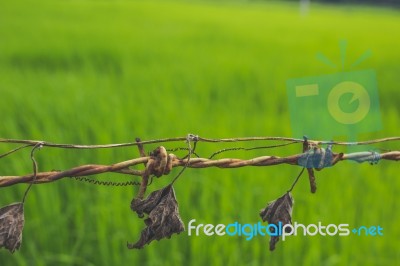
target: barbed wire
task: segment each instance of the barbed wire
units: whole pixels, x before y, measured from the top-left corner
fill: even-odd
[[[251,166],[270,166],[284,164],[299,165],[299,160],[304,155],[303,153],[284,157],[274,156],[263,156],[250,159],[244,159],[226,158],[222,159],[194,158],[179,159],[175,155],[171,153],[161,159],[161,156],[150,156],[142,157],[120,162],[110,165],[99,165],[93,164],[83,165],[63,171],[37,172],[36,175],[32,174],[17,176],[0,176],[0,187],[4,187],[14,185],[20,183],[28,183],[32,182],[35,176],[35,184],[52,182],[67,177],[76,177],[89,176],[107,173],[116,173],[125,174],[133,176],[143,176],[146,170],[151,175],[159,176],[168,174],[172,168],[178,167],[197,168],[217,167],[218,168],[235,168]],[[380,154],[377,159],[377,152],[366,152],[360,152],[344,154],[334,152],[330,164],[333,166],[340,161],[350,160],[355,161],[360,163],[365,162],[374,163],[378,160],[383,160],[400,161],[400,151],[393,151]],[[130,169],[129,167],[135,166],[142,164],[146,164],[147,168],[143,170]]]
[[[400,151],[389,151],[379,154],[374,151],[368,151],[344,154],[331,152],[332,145],[345,145],[349,146],[360,145],[367,145],[400,140],[400,137],[391,137],[358,142],[327,141],[309,140],[305,137],[301,139],[282,137],[253,137],[216,139],[204,138],[189,133],[186,137],[167,138],[143,141],[136,137],[135,142],[114,144],[94,145],[59,144],[44,141],[32,140],[0,139],[0,143],[24,144],[1,155],[0,158],[4,157],[28,147],[33,147],[30,155],[35,167],[33,174],[10,176],[0,176],[0,187],[4,187],[22,183],[38,184],[52,182],[67,177],[97,185],[118,186],[136,185],[140,186],[139,197],[143,197],[149,180],[154,176],[158,177],[169,174],[173,167],[184,167],[173,180],[172,184],[181,175],[186,168],[205,168],[209,167],[228,168],[234,168],[250,166],[269,166],[283,164],[298,165],[306,168],[309,174],[311,187],[313,192],[315,180],[313,169],[319,170],[327,166],[334,166],[338,161],[351,160],[361,163],[365,162],[376,163],[380,160],[391,160],[396,161],[400,160]],[[136,145],[139,149],[140,157],[108,165],[88,164],[61,171],[39,172],[33,153],[36,148],[48,147],[70,149],[93,149],[126,147]],[[217,155],[227,151],[242,150],[246,151],[258,149],[265,149],[281,147],[302,142],[303,148],[303,153],[284,157],[274,156],[264,156],[247,159],[224,158],[220,159],[212,159]],[[227,148],[215,152],[208,158],[201,158],[195,151],[196,145],[200,142],[218,143],[225,142],[245,142],[248,141],[280,141],[285,143],[270,145],[265,145],[248,148],[241,147]],[[135,180],[123,181],[100,181],[87,177],[104,173],[117,173],[132,176],[141,176],[141,182]],[[170,149],[160,146],[146,157],[144,145],[150,144],[176,141],[186,141],[187,147]],[[188,151],[185,157],[179,158],[172,153],[167,152]],[[130,168],[141,164],[145,165],[144,171]],[[327,154],[319,145],[328,144]],[[310,155],[310,151],[314,152],[312,160],[308,160]],[[306,154],[308,163],[304,164],[304,159]],[[189,143],[193,141],[193,149]],[[316,158],[318,162],[313,163]]]
[[[260,213],[262,220],[271,223],[286,221],[291,221],[291,207],[293,203],[290,194],[306,169],[308,174],[311,192],[316,193],[317,187],[314,171],[333,166],[342,161],[350,160],[360,163],[376,164],[381,160],[400,161],[400,151],[395,151],[379,149],[382,153],[375,151],[367,151],[347,153],[336,153],[332,151],[333,145],[353,146],[358,145],[369,145],[377,143],[399,141],[400,137],[392,137],[359,142],[321,141],[309,140],[305,137],[300,139],[281,137],[254,137],[219,139],[209,139],[190,134],[185,137],[169,138],[145,141],[136,138],[135,142],[115,144],[94,145],[57,144],[43,141],[31,140],[0,139],[0,143],[20,144],[21,145],[0,155],[0,159],[29,147],[31,148],[30,156],[33,172],[26,175],[0,176],[0,187],[7,187],[22,183],[29,183],[24,193],[21,204],[23,205],[30,190],[34,184],[53,182],[67,177],[90,184],[117,187],[135,186],[139,187],[131,203],[131,209],[137,213],[140,218],[144,218],[144,213],[154,217],[155,225],[152,224],[154,218],[144,220],[147,227],[142,231],[139,241],[135,244],[128,244],[128,248],[141,248],[155,239],[169,238],[173,233],[184,231],[178,210],[178,204],[173,191],[173,185],[188,168],[202,168],[215,167],[220,168],[259,167],[286,164],[300,166],[301,170],[284,196],[288,195],[291,203],[289,207],[281,207],[282,197],[268,204],[265,210],[266,214]],[[93,149],[126,147],[129,146],[138,146],[139,157],[115,163],[110,165],[90,164],[82,165],[65,170],[56,170],[40,173],[38,161],[34,157],[35,151],[46,147],[70,149]],[[264,149],[281,148],[298,143],[302,144],[301,153],[282,157],[267,155],[246,159],[228,158],[214,159],[215,156],[229,151],[247,151]],[[209,158],[202,158],[195,151],[200,142],[218,143],[225,142],[246,142],[248,141],[279,141],[283,143],[262,144],[251,147],[234,147],[224,148],[212,153]],[[154,178],[170,174],[173,168],[182,167],[165,188],[153,191],[145,199],[145,193]],[[186,141],[186,147],[167,149],[162,145],[147,154],[144,148],[145,144],[150,144],[177,141]],[[129,177],[129,181],[101,180],[91,176],[114,172]],[[8,221],[2,222],[3,231],[8,232],[13,229],[13,224]],[[186,155],[180,158],[171,152],[185,151]],[[281,217],[277,207],[284,208],[285,217]],[[267,215],[270,204],[277,204],[271,212]],[[273,237],[269,243],[275,245],[277,240]],[[16,234],[19,238],[22,233],[22,226]],[[141,166],[145,168],[141,170],[130,168]],[[158,233],[154,233],[155,226],[163,230],[157,229]],[[320,145],[327,145],[326,149]],[[21,207],[17,210],[21,212]],[[137,175],[139,180],[135,179]]]

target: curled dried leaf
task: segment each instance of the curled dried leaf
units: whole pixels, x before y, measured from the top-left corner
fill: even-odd
[[[283,225],[292,223],[291,219],[292,215],[292,207],[294,202],[290,192],[286,192],[283,196],[279,198],[274,201],[268,203],[266,207],[260,211],[260,215],[263,221],[267,221],[269,224],[273,224],[278,227],[280,222],[283,227]],[[270,250],[273,251],[277,242],[279,241],[279,236],[271,236],[270,243]],[[275,232],[272,230],[270,231],[273,233]]]
[[[131,209],[136,212],[140,216],[144,213],[148,214],[148,218],[144,221],[147,226],[142,232],[139,240],[133,244],[128,243],[128,249],[138,248],[136,249],[142,248],[147,244],[154,240],[159,240],[163,238],[170,238],[172,234],[184,231],[184,225],[179,214],[178,203],[172,185],[168,185],[167,187],[153,192],[145,199],[134,199],[131,203]]]
[[[4,247],[12,253],[19,249],[22,239],[22,232],[24,224],[24,216],[23,203],[14,203],[0,209],[0,248]]]

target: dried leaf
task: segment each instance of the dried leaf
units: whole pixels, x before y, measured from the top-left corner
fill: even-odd
[[[286,224],[292,224],[291,218],[292,214],[293,199],[290,192],[287,192],[281,197],[274,201],[268,203],[266,207],[260,211],[260,215],[263,221],[267,221],[270,224],[274,224],[279,227],[279,222],[281,222],[282,226]],[[270,250],[273,251],[277,242],[279,241],[279,236],[271,236],[270,243]]]
[[[144,220],[147,227],[142,231],[140,239],[134,244],[128,243],[128,249],[138,248],[142,248],[147,244],[154,240],[159,240],[163,238],[170,238],[172,234],[184,231],[184,225],[179,214],[178,205],[172,185],[170,185],[162,189],[152,192],[145,200],[139,199],[134,199],[131,204],[131,209],[140,215],[144,213],[148,214],[148,218]]]
[[[14,203],[4,207],[0,209],[0,248],[4,247],[12,253],[19,249],[22,239],[22,232],[24,224],[24,218],[23,203]]]

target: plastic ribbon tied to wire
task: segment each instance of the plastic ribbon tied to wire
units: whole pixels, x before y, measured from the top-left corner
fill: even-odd
[[[203,138],[189,133],[186,137],[171,138],[142,141],[138,138],[133,142],[116,144],[92,145],[57,144],[44,141],[28,140],[0,139],[0,143],[8,143],[21,145],[1,155],[0,159],[27,148],[31,148],[30,159],[32,163],[32,173],[12,176],[0,176],[0,187],[5,187],[23,183],[29,183],[21,202],[11,204],[0,209],[0,248],[4,247],[12,252],[18,249],[21,245],[24,220],[23,206],[29,191],[33,184],[53,182],[66,177],[96,185],[115,186],[139,186],[137,193],[131,202],[131,209],[138,214],[139,218],[147,217],[144,221],[146,226],[141,233],[139,240],[135,244],[128,243],[127,247],[136,249],[141,248],[153,241],[171,237],[172,234],[184,231],[184,225],[179,214],[178,202],[174,190],[173,185],[187,168],[205,168],[209,167],[228,168],[234,168],[252,166],[270,166],[284,164],[294,165],[303,167],[291,186],[283,196],[269,203],[260,213],[261,219],[275,225],[279,223],[286,224],[291,223],[293,203],[292,191],[305,170],[308,172],[311,193],[315,193],[317,188],[314,169],[319,171],[325,168],[334,166],[341,161],[350,160],[360,163],[367,162],[371,164],[376,164],[381,160],[389,160],[396,161],[400,160],[400,151],[386,151],[379,154],[376,150],[344,154],[333,152],[333,146],[373,145],[379,143],[399,141],[400,137],[394,137],[358,142],[322,141],[281,137],[255,137],[216,139]],[[39,165],[34,156],[36,150],[44,148],[77,149],[109,149],[137,145],[140,157],[108,165],[90,164],[78,166],[70,169],[57,171],[56,170],[40,172]],[[271,149],[295,144],[302,144],[302,149],[300,153],[284,157],[270,155],[247,159],[224,158],[220,159],[213,159],[218,155],[225,152],[242,150]],[[239,143],[241,142],[259,142],[264,144],[250,148],[244,147],[227,148],[216,151],[207,158],[201,158],[195,149],[199,143]],[[147,189],[153,178],[169,175],[175,167],[181,167],[180,171],[174,176],[169,184],[162,189],[153,191],[145,197]],[[122,182],[97,180],[97,176],[106,173],[116,173],[130,177],[129,181]],[[186,146],[168,150],[165,146],[159,146],[147,154],[144,145],[178,142],[186,142]],[[270,250],[274,250],[280,236],[275,235],[270,238]],[[179,157],[172,152],[185,151],[185,156]],[[268,141],[280,142],[279,144],[265,145]],[[131,167],[143,165],[145,169],[139,170]],[[141,177],[135,181],[135,176]]]

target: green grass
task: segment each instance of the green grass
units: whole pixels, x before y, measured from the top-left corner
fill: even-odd
[[[315,53],[322,52],[339,64],[339,40],[348,40],[347,66],[366,50],[371,49],[374,55],[356,69],[374,69],[377,74],[384,130],[363,135],[363,139],[398,135],[399,103],[398,89],[400,66],[400,19],[398,11],[357,7],[313,6],[308,17],[300,17],[297,5],[270,3],[153,2],[119,1],[26,1],[0,3],[0,129],[2,138],[40,139],[53,142],[95,144],[133,141],[138,136],[144,139],[181,136],[192,133],[207,137],[266,136],[290,136],[291,132],[285,84],[287,79],[338,72],[315,59]],[[12,255],[4,250],[0,251],[0,265],[295,265],[394,265],[400,263],[398,214],[400,186],[397,163],[382,162],[375,166],[344,163],[317,173],[318,190],[315,195],[310,194],[307,179],[303,176],[293,193],[295,201],[293,220],[302,223],[348,223],[355,226],[380,224],[384,229],[384,237],[293,237],[284,242],[280,241],[274,253],[268,252],[268,238],[258,237],[250,241],[237,237],[189,237],[186,232],[167,240],[152,243],[143,250],[126,250],[126,241],[137,241],[144,223],[128,208],[137,188],[98,187],[66,179],[50,184],[33,186],[25,207],[25,226],[21,250]],[[286,191],[300,169],[283,165],[265,168],[187,170],[175,186],[184,225],[193,218],[202,223],[257,223],[259,210]],[[136,148],[91,151],[59,150],[45,148],[36,154],[40,170],[63,169],[85,163],[108,164],[138,156]],[[28,150],[0,160],[1,176],[31,173],[31,164]],[[299,152],[302,147],[290,146],[286,148],[248,152],[232,152],[222,155],[244,158],[267,154],[286,155]],[[1,189],[0,206],[21,200],[26,184]],[[230,145],[200,144],[197,151],[204,156]],[[168,183],[178,170],[169,175],[155,180],[149,189],[154,190]],[[380,146],[390,149],[399,149],[399,144],[393,143]],[[1,153],[15,146],[2,144]],[[172,144],[167,147],[185,146],[184,142]],[[106,174],[103,179],[120,177]]]

